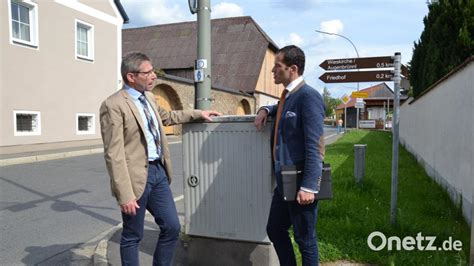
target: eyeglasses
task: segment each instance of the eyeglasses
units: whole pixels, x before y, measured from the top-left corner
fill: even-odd
[[[148,77],[152,74],[154,74],[154,69],[151,70],[146,72],[140,71],[135,71],[131,73],[140,74],[144,74],[145,77]]]

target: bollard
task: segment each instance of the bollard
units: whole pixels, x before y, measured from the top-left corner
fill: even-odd
[[[366,144],[355,144],[354,147],[355,156],[354,159],[354,175],[356,183],[361,183],[363,178],[365,175],[365,164]]]

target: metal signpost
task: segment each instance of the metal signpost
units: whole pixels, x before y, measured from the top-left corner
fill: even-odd
[[[391,224],[396,225],[397,196],[398,186],[398,164],[399,154],[398,150],[399,146],[399,111],[400,89],[400,83],[401,79],[400,75],[401,69],[401,53],[397,52],[399,53],[395,53],[394,60],[394,91],[395,95],[394,104],[393,114],[392,129],[393,140],[392,155],[392,174],[391,197]]]
[[[345,94],[346,95],[343,95],[341,99],[344,104],[344,133],[348,132],[347,131],[347,126],[346,128],[347,122],[347,104],[350,100],[351,98]]]
[[[390,221],[392,225],[396,224],[397,197],[398,177],[398,166],[399,156],[398,152],[399,140],[399,113],[400,87],[402,66],[401,61],[401,53],[397,52],[392,56],[357,58],[329,59],[320,64],[320,67],[331,72],[326,72],[318,78],[325,83],[363,82],[394,81],[394,95],[395,93],[392,126],[392,132],[393,136],[392,149],[391,198]],[[358,99],[355,108],[363,108],[364,104],[363,99],[366,94],[358,92],[354,92],[351,97]],[[338,71],[342,70],[377,69],[381,68],[392,68],[393,70],[357,71]],[[406,67],[403,67],[404,75],[407,76]]]

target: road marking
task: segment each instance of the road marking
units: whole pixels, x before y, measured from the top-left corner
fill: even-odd
[[[332,134],[328,136],[324,137],[324,139],[327,139],[332,137],[336,135],[337,135],[337,133],[333,133],[335,134]]]
[[[178,196],[174,198],[174,202],[177,202],[184,199],[184,195],[179,195],[181,196]]]

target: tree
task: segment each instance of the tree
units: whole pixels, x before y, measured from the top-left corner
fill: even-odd
[[[342,103],[342,102],[340,99],[336,98],[332,98],[330,93],[329,90],[325,87],[324,86],[323,93],[323,100],[326,107],[325,117],[330,117],[334,115],[334,111],[336,107]]]
[[[429,2],[429,13],[423,20],[425,27],[420,37],[419,41],[414,43],[413,54],[409,69],[410,71],[410,81],[413,87],[413,94],[416,97],[458,65],[474,54],[474,0],[441,0]]]
[[[325,117],[330,117],[332,114],[332,109],[330,108],[331,102],[331,96],[329,91],[326,86],[325,88],[324,86],[323,93],[323,100],[326,107]]]

